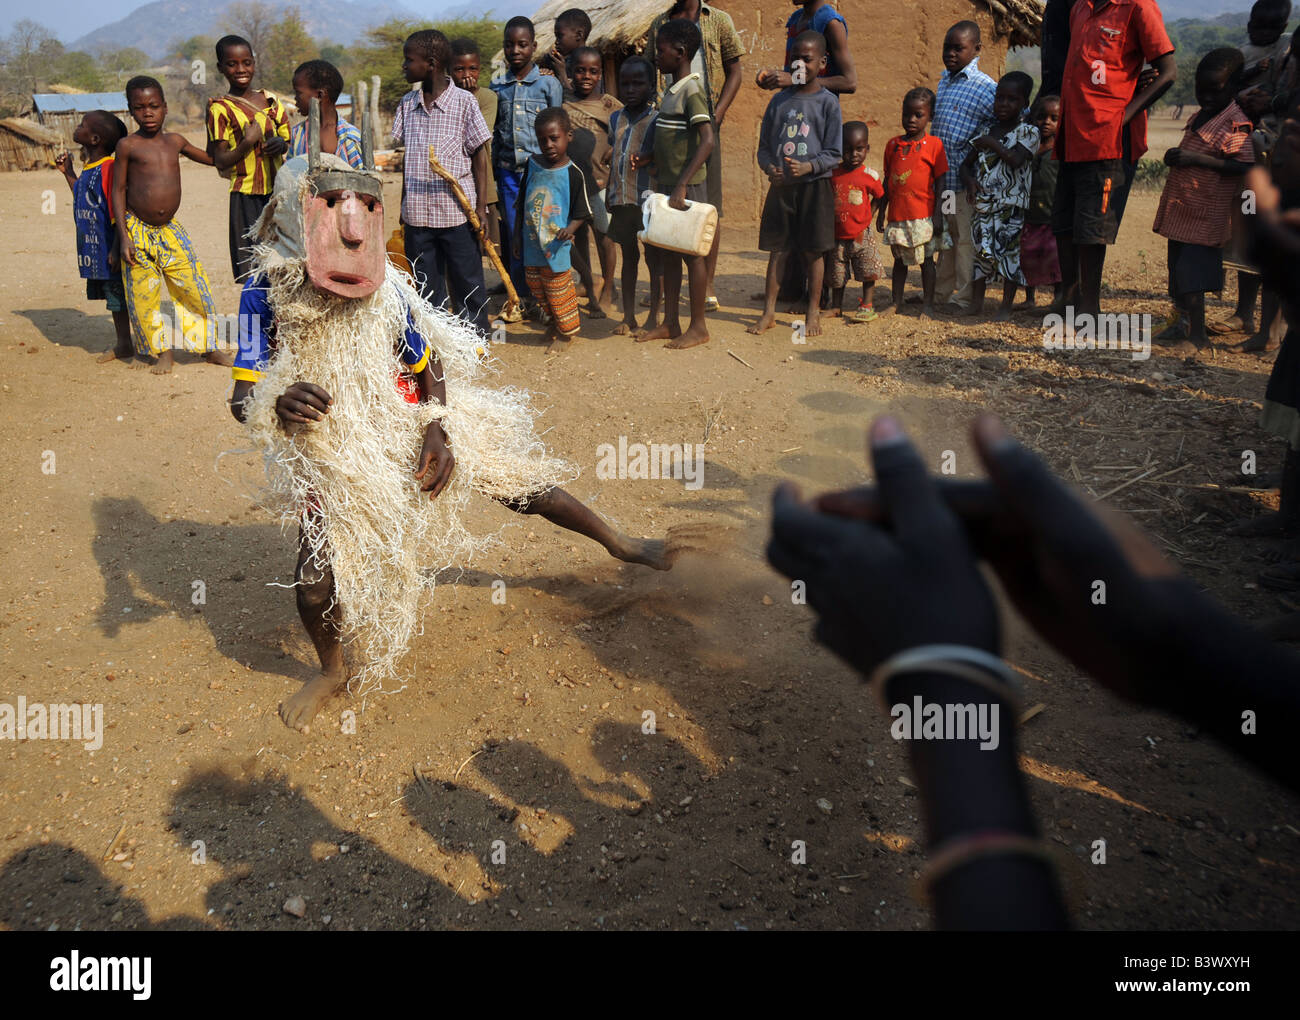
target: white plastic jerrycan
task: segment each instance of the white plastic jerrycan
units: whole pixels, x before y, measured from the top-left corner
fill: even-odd
[[[686,210],[673,209],[669,204],[669,195],[648,194],[642,204],[644,227],[638,235],[641,240],[650,245],[689,255],[707,255],[711,248],[717,227],[717,208],[709,204],[688,201]]]

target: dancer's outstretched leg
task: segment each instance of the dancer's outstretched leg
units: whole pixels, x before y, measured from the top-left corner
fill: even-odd
[[[625,562],[641,564],[659,570],[669,570],[672,565],[664,540],[634,538],[616,531],[601,517],[566,491],[557,486],[525,502],[501,501],[509,508],[519,513],[542,516],[554,524],[592,539],[602,545],[612,556]]]

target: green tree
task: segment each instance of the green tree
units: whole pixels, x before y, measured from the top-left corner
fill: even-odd
[[[102,91],[104,87],[103,75],[97,62],[90,54],[83,51],[70,51],[64,53],[55,63],[51,77],[52,81],[71,86],[80,90],[90,92]]]
[[[120,49],[105,50],[99,56],[99,66],[105,87],[120,90],[131,77],[144,71],[153,65],[147,54],[135,47],[127,47]]]
[[[287,8],[282,18],[269,28],[263,52],[258,52],[258,65],[262,83],[283,94],[291,91],[291,80],[294,69],[300,64],[316,56],[320,49],[307,32],[297,7]]]

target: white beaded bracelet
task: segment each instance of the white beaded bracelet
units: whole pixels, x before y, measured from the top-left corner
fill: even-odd
[[[932,644],[915,647],[896,654],[885,661],[873,672],[868,682],[875,691],[886,712],[891,709],[885,687],[888,680],[901,673],[935,672],[963,678],[985,688],[1016,706],[1023,686],[1015,673],[998,657],[982,649],[954,644]]]

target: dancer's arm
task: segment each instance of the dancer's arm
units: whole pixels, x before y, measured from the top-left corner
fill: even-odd
[[[453,455],[447,446],[447,437],[440,421],[434,420],[427,427],[415,477],[421,481],[421,490],[430,493],[430,499],[436,498],[450,479],[455,462]],[[421,403],[435,402],[446,406],[445,376],[437,353],[430,348],[428,361],[423,370],[415,376],[421,395]]]

